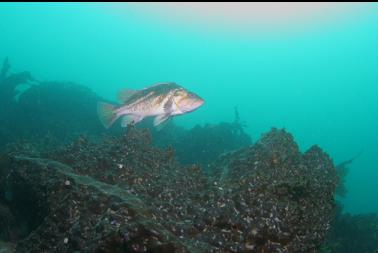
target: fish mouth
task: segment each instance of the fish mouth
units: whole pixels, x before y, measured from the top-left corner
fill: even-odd
[[[205,102],[205,101],[201,99],[196,101],[190,104],[192,105],[184,111],[186,112],[191,112],[197,109],[202,106]]]
[[[177,105],[179,109],[182,113],[186,113],[191,112],[197,109],[202,106],[205,102],[204,99],[193,93],[189,93],[189,94],[178,101]]]
[[[196,103],[196,108],[200,107],[201,106],[205,103],[205,102],[206,101],[201,98],[200,97]]]

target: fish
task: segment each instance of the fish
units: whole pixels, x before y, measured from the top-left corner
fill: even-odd
[[[117,119],[122,118],[121,125],[123,127],[136,124],[147,117],[154,117],[153,124],[156,127],[175,116],[185,114],[194,111],[204,104],[204,101],[201,97],[194,93],[173,82],[168,82],[166,83],[158,83],[140,90],[125,89],[119,92],[118,99],[121,103],[121,105],[116,105],[105,102],[98,102],[97,107],[98,116],[103,126],[107,129],[111,127]]]

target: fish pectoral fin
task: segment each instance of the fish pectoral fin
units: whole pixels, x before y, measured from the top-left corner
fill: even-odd
[[[160,115],[159,115],[154,118],[154,122],[153,122],[155,127],[159,125],[170,118],[170,114],[162,114]]]
[[[136,93],[137,93],[137,90],[127,89],[126,89],[119,91],[119,92],[117,97],[119,101],[123,103],[127,101],[129,99]]]
[[[122,127],[126,127],[130,124],[135,124],[139,122],[143,119],[143,116],[132,114],[128,115],[123,116],[121,124]]]
[[[157,131],[160,131],[164,128],[170,123],[168,122],[171,122],[173,117],[169,117],[169,118],[160,124],[155,127]]]
[[[163,106],[164,110],[167,114],[171,113],[173,109],[173,98],[169,98],[165,103]]]

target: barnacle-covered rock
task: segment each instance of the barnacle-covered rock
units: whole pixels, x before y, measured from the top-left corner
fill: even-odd
[[[218,192],[229,211],[227,215],[228,219],[224,226],[229,227],[241,223],[242,235],[237,243],[233,240],[229,240],[228,245],[237,244],[240,250],[255,252],[309,252],[318,248],[323,241],[329,225],[334,204],[334,193],[337,183],[337,176],[332,162],[328,155],[315,145],[302,155],[297,145],[294,141],[292,135],[283,130],[273,129],[267,134],[263,135],[260,141],[252,147],[222,156],[213,166],[213,176],[219,187],[226,190]]]
[[[18,215],[30,225],[29,234],[19,239],[17,245],[18,252],[193,252],[310,252],[318,249],[327,230],[333,203],[333,193],[336,186],[337,177],[331,160],[321,149],[315,146],[305,153],[301,154],[291,135],[284,131],[275,129],[263,136],[259,142],[251,147],[226,154],[218,159],[210,168],[212,173],[209,178],[198,166],[182,166],[175,160],[174,149],[163,150],[152,146],[150,134],[131,127],[124,137],[110,137],[99,143],[95,143],[83,138],[61,149],[43,153],[43,157],[28,157],[24,150],[21,156],[12,151],[13,161],[6,173],[0,173],[0,181],[15,193],[13,199],[4,203],[9,206],[15,206],[29,198],[28,220],[26,212]]]

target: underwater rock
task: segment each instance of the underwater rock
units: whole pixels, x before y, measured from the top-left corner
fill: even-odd
[[[11,243],[5,242],[4,242],[0,240],[0,253],[14,253],[15,251],[15,245]]]
[[[153,147],[150,133],[130,127],[124,137],[110,137],[99,143],[95,143],[83,138],[59,150],[54,150],[42,157],[30,157],[14,154],[11,170],[6,177],[0,177],[0,183],[11,188],[14,196],[11,202],[6,203],[12,211],[21,201],[30,213],[17,214],[18,219],[23,219],[28,226],[29,235],[17,241],[17,252],[210,252],[312,252],[320,247],[328,227],[334,202],[333,195],[337,182],[336,172],[331,160],[321,149],[315,146],[305,153],[301,154],[291,135],[284,131],[274,129],[253,146],[224,155],[211,166],[212,176],[208,177],[198,166],[182,166],[175,159],[174,150]],[[24,193],[32,200],[25,204]],[[22,216],[33,216],[34,223]]]
[[[9,73],[11,67],[7,57],[4,61],[0,71],[0,118],[2,119],[2,123],[0,127],[0,147],[11,140],[15,139],[15,133],[11,130],[16,126],[14,123],[17,118],[16,109],[17,105],[16,98],[20,91],[17,89],[20,85],[27,84],[34,80],[30,73],[26,71],[18,73]]]
[[[334,204],[334,193],[337,183],[337,175],[330,157],[317,146],[312,147],[302,155],[297,145],[290,134],[283,130],[272,129],[269,133],[263,135],[260,141],[252,147],[240,150],[223,156],[213,165],[213,176],[216,187],[221,188],[217,198],[222,200],[215,208],[223,206],[229,210],[228,217],[222,226],[228,230],[238,224],[238,231],[242,231],[243,236],[225,243],[230,248],[237,248],[242,252],[311,252],[318,249],[324,239],[329,225]]]
[[[18,141],[21,146],[26,141],[35,146],[39,145],[41,149],[47,149],[70,141],[84,134],[96,138],[104,132],[104,130],[97,116],[95,109],[99,98],[96,94],[86,87],[70,82],[41,82],[40,84],[34,85],[19,95],[18,102],[14,102],[11,106],[4,107],[4,112],[0,112],[0,116],[6,119],[5,124],[0,127],[0,137],[5,136],[0,142],[0,148],[5,147],[10,144],[15,145]]]
[[[356,214],[344,213],[343,208],[341,203],[337,202],[334,211],[329,232],[327,234],[326,239],[320,250],[321,253],[352,253],[356,252],[367,253],[373,252],[374,253],[378,253],[378,215],[374,213]],[[347,192],[345,184],[345,179],[349,171],[349,166],[363,153],[361,152],[348,160],[342,162],[337,165],[336,169],[339,179],[338,185],[336,191],[336,195],[339,197],[345,197]]]
[[[203,126],[197,125],[190,129],[185,129],[176,125],[171,123],[159,131],[153,128],[151,130],[154,142],[157,146],[161,147],[172,146],[176,153],[176,156],[179,162],[183,164],[200,164],[205,171],[209,165],[220,155],[223,153],[249,146],[253,143],[250,137],[244,130],[245,125],[240,120],[238,111],[235,109],[235,118],[233,122],[223,122],[216,124],[207,124]]]
[[[34,80],[30,73],[26,71],[17,73],[9,73],[10,67],[11,69],[8,58],[6,58],[3,63],[2,67],[0,71],[0,103],[1,107],[0,108],[4,109],[4,106],[11,106],[15,101],[14,99],[19,92],[17,89],[17,87],[23,84],[29,83]]]
[[[352,253],[356,252],[367,253],[374,253],[378,252],[378,215],[373,213],[367,214],[356,214],[342,213],[342,208],[338,205],[337,211],[331,225],[331,227],[324,244],[321,249],[320,253]]]
[[[8,60],[6,58],[0,71],[0,117],[2,120],[0,127],[0,149],[5,149],[8,144],[18,141],[28,141],[37,142],[43,139],[43,143],[39,143],[42,147],[46,146],[46,140],[55,145],[65,143],[74,139],[83,134],[96,137],[105,132],[98,118],[96,110],[97,102],[100,101],[100,97],[85,86],[69,82],[56,82],[50,81],[40,82],[35,80],[30,73],[26,71],[18,73],[9,73],[10,67]],[[19,89],[20,85],[28,85],[27,89]],[[111,131],[116,132],[120,130],[116,128]]]
[[[72,136],[77,136],[81,134],[96,135],[103,133],[102,127],[97,117],[95,109],[99,98],[96,94],[86,87],[70,82],[43,82],[32,87],[20,95],[17,106],[18,120],[17,125],[22,126],[19,130],[20,135],[28,137],[34,136],[38,138],[49,135],[61,141],[72,138]]]
[[[16,236],[17,231],[15,228],[17,223],[15,219],[15,218],[11,212],[8,207],[0,203],[0,228],[1,226],[0,233],[0,240],[12,241],[12,240],[16,239],[17,235]]]

